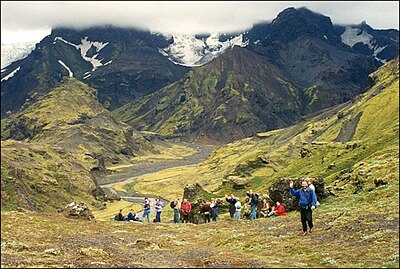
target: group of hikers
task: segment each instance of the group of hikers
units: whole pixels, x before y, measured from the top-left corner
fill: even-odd
[[[303,235],[312,232],[313,225],[312,218],[312,211],[319,205],[315,192],[315,188],[309,179],[304,179],[301,184],[301,189],[295,190],[293,187],[294,182],[290,181],[289,187],[291,195],[299,197],[299,202],[301,221],[303,228]],[[190,215],[192,208],[191,204],[185,197],[181,203],[179,196],[175,200],[170,202],[170,206],[174,211],[173,223],[187,223],[191,222]],[[219,210],[222,201],[219,199],[212,198],[210,202],[203,200],[200,206],[200,215],[205,223],[213,222],[217,222],[218,218]],[[272,206],[272,201],[264,198],[262,201],[260,210],[258,212],[258,217],[286,216],[285,204],[278,201]],[[124,217],[121,209],[114,219],[120,221],[129,221],[144,222],[146,217],[148,223],[150,223],[150,202],[148,198],[144,198],[143,213],[141,218],[131,209],[128,215]],[[242,205],[239,198],[232,193],[224,196],[225,200],[229,205],[230,218],[236,220],[241,220]],[[246,192],[247,200],[247,204],[250,208],[250,213],[249,217],[250,221],[256,220],[257,216],[256,209],[259,204],[259,199],[260,195],[250,190]],[[161,213],[165,204],[159,198],[155,198],[155,209],[156,215],[153,222],[161,222]]]

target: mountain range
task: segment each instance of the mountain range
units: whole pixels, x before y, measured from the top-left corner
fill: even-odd
[[[253,135],[258,132],[289,126],[303,117],[327,108],[350,100],[371,86],[372,80],[368,75],[385,62],[398,57],[398,30],[374,30],[364,22],[358,25],[334,25],[329,17],[311,11],[306,8],[289,8],[284,10],[271,22],[257,24],[245,32],[233,34],[171,35],[134,29],[124,29],[111,26],[94,27],[82,30],[63,28],[53,29],[50,35],[43,39],[27,57],[18,60],[3,68],[1,74],[1,112],[2,118],[15,113],[27,102],[32,102],[58,85],[64,77],[73,77],[96,89],[98,93],[98,101],[118,118],[130,124],[134,129],[157,132],[167,136],[177,136],[187,140],[206,139],[227,142]]]

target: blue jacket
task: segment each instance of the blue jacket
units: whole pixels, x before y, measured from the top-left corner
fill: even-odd
[[[292,188],[290,188],[290,191],[291,195],[300,197],[299,198],[299,206],[306,209],[311,205],[316,207],[317,200],[314,191],[308,188],[305,190],[301,189],[297,190],[295,190]]]

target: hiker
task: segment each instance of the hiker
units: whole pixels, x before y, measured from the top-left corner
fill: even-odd
[[[147,220],[149,224],[150,222],[150,202],[148,198],[146,196],[144,199],[144,206],[143,211],[142,220],[144,223],[144,218],[147,217]]]
[[[264,217],[267,217],[268,215],[272,210],[271,204],[269,200],[268,202],[266,198],[264,198],[262,202],[262,206],[260,211],[260,215]]]
[[[286,211],[284,205],[284,203],[281,204],[280,202],[276,202],[276,206],[270,211],[272,212],[269,212],[267,216],[269,217],[274,216],[286,216]]]
[[[156,198],[155,203],[156,201],[155,206],[156,216],[154,220],[154,222],[161,222],[161,215],[162,209],[164,205],[161,201],[160,198]]]
[[[124,210],[120,209],[118,214],[115,215],[114,220],[119,221],[123,221],[124,219],[124,217],[122,213],[122,211]]]
[[[308,185],[307,181],[303,180],[301,184],[302,188],[298,190],[294,190],[293,185],[293,181],[290,181],[290,193],[294,196],[298,196],[299,198],[299,203],[301,216],[301,220],[303,228],[303,235],[307,235],[307,222],[308,224],[310,234],[312,231],[313,226],[312,217],[312,210],[314,210],[316,206],[316,197],[314,193],[314,191],[309,188],[308,189]]]
[[[235,210],[234,217],[235,220],[240,220],[241,204],[240,199],[238,198],[236,198],[237,200],[234,206],[235,206]]]
[[[246,194],[249,198],[249,204],[251,208],[250,217],[250,219],[251,221],[256,219],[256,208],[258,201],[258,195],[251,190],[249,191],[247,191]]]
[[[190,202],[188,202],[186,198],[183,201],[183,202],[181,206],[181,211],[183,219],[184,224],[189,222],[189,215],[192,208]]]
[[[311,179],[309,178],[304,179],[307,181],[308,187],[310,189],[314,192],[316,203],[316,207],[318,207],[320,203],[318,202],[315,191],[315,187],[312,183]]]
[[[210,203],[211,213],[211,218],[213,222],[216,222],[218,217],[218,207],[217,202],[214,198],[212,199],[211,200],[211,205]]]
[[[233,218],[235,213],[235,205],[237,201],[237,198],[233,196],[235,195],[232,193],[231,193],[229,198],[228,195],[225,195],[225,199],[229,204],[229,209],[230,217]]]
[[[141,222],[141,221],[136,215],[136,214],[133,209],[130,209],[130,212],[129,212],[127,217],[126,218],[127,221],[136,221]]]
[[[173,205],[174,213],[174,223],[180,223],[180,216],[181,204],[180,199],[178,196],[174,201],[174,207]]]
[[[204,223],[208,223],[210,222],[210,218],[211,208],[209,203],[208,203],[204,200],[202,201],[202,205],[200,211],[200,212],[203,216],[204,219]]]

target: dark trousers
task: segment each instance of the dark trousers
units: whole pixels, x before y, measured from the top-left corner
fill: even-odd
[[[182,214],[183,220],[184,223],[188,223],[189,221],[189,215],[186,215]]]
[[[310,229],[313,228],[312,217],[312,211],[310,207],[309,207],[306,209],[301,207],[300,210],[301,216],[301,220],[303,228],[303,232],[306,232],[307,230],[307,222]]]
[[[156,216],[154,222],[161,222],[161,212],[156,212]]]
[[[233,210],[234,211],[232,211],[230,210],[229,214],[230,212],[230,217],[233,218],[234,218],[234,215],[235,211]]]

